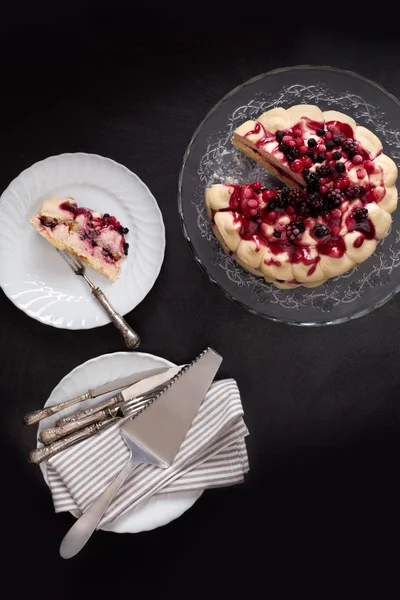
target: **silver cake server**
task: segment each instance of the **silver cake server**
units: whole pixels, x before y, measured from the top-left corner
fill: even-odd
[[[209,348],[189,364],[182,368],[176,376],[171,379],[150,404],[132,418],[128,416],[121,426],[121,434],[131,451],[131,457],[115,479],[68,531],[60,546],[60,553],[63,558],[71,558],[81,550],[96,528],[113,499],[134,468],[139,464],[146,462],[165,468],[171,465],[178,451],[217,372],[222,361],[222,357]]]

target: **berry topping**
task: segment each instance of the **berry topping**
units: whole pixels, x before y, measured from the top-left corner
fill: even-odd
[[[299,155],[299,149],[296,147],[292,147],[294,148],[289,148],[288,151],[285,152],[285,155],[290,162],[291,162],[297,159]]]
[[[337,189],[333,190],[332,190],[327,194],[326,199],[329,204],[329,208],[334,208],[340,206],[344,199],[344,197],[341,192]]]
[[[335,168],[338,173],[344,173],[346,169],[345,166],[345,164],[341,162],[340,162],[338,163],[337,163]]]
[[[323,137],[325,133],[325,129],[323,128],[318,128],[316,132],[318,136]]]
[[[368,216],[368,211],[366,208],[356,207],[353,212],[353,216],[354,220],[358,223],[361,223],[367,220]]]
[[[301,221],[296,221],[286,226],[286,234],[288,239],[292,241],[295,241],[305,230],[305,226],[303,222]]]
[[[332,159],[336,160],[337,161],[341,159],[342,157],[342,153],[338,151],[334,151],[332,155]]]
[[[293,161],[290,166],[291,170],[292,170],[296,172],[300,172],[303,168],[303,162],[299,159],[297,159]]]
[[[307,142],[308,147],[311,148],[315,148],[317,145],[317,140],[316,142],[315,138],[309,138]]]
[[[300,216],[306,217],[309,216],[310,212],[310,211],[305,201],[302,201],[298,203],[296,207],[296,213]]]
[[[357,155],[358,146],[357,142],[353,139],[352,138],[348,138],[342,143],[342,147],[343,151],[347,153],[350,158],[352,158],[356,153]]]
[[[332,140],[335,146],[336,147],[341,145],[341,138],[338,136],[334,136]]]
[[[103,218],[110,218],[110,214],[106,213],[104,213],[103,216]]]
[[[330,140],[326,141],[325,145],[327,149],[327,150],[331,150],[333,149],[335,145],[333,141],[334,140]]]
[[[320,153],[316,156],[315,160],[320,163],[324,162],[326,158],[326,155],[323,151],[322,153]]]
[[[316,173],[317,173],[319,177],[328,177],[334,173],[335,169],[330,166],[324,165],[318,168],[317,167]]]
[[[261,190],[261,182],[259,181],[255,181],[255,182],[251,184],[251,189],[252,187],[253,191],[258,192]]]
[[[130,243],[124,242],[124,254],[126,255],[128,254],[129,244]]]
[[[309,157],[307,156],[303,158],[303,163],[304,167],[308,168],[312,167],[313,163],[313,160]]]
[[[330,231],[328,227],[327,226],[323,224],[318,224],[314,229],[313,234],[315,238],[321,239],[329,235]]]
[[[357,198],[361,195],[361,186],[354,185],[356,186],[351,186],[346,189],[345,194],[347,199],[352,200],[356,199]]]
[[[289,191],[287,198],[287,203],[290,205],[298,204],[299,202],[303,200],[305,194],[298,189],[293,189]]]
[[[279,231],[275,229],[274,230],[274,234],[273,232],[274,237],[279,239],[280,237],[281,239],[281,231]]]
[[[285,132],[280,130],[276,132],[276,138],[278,142],[281,142],[283,139],[285,135]]]
[[[368,173],[373,173],[373,172],[375,168],[373,161],[368,160],[364,162],[364,167]]]
[[[324,207],[323,198],[320,193],[316,192],[309,195],[307,203],[311,216],[316,217],[323,213]]]
[[[356,154],[352,159],[352,163],[355,165],[361,164],[363,161],[363,159],[361,155],[360,154]]]
[[[318,152],[326,152],[327,149],[325,144],[320,144],[318,147]]]
[[[310,169],[308,167],[304,167],[306,168],[303,168],[303,175],[306,180],[307,178],[308,177],[310,173]]]

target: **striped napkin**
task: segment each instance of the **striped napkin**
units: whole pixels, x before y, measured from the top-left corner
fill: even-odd
[[[195,419],[172,465],[165,469],[148,464],[138,465],[115,497],[99,524],[99,528],[112,521],[150,496],[162,493],[195,490],[231,485],[242,482],[249,466],[245,441],[248,431],[243,419],[243,410],[237,384],[232,378],[213,383],[197,414]],[[48,477],[56,513],[77,509],[84,512],[115,478],[130,457],[130,451],[119,434],[118,423],[97,435],[72,447],[48,460]]]

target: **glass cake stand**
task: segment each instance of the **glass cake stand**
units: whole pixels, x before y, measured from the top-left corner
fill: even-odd
[[[222,248],[212,233],[204,204],[204,191],[210,184],[226,182],[247,183],[259,179],[266,185],[278,185],[276,179],[231,144],[232,132],[246,120],[255,119],[264,112],[276,106],[288,107],[298,103],[316,104],[323,110],[338,110],[351,115],[356,121],[372,130],[381,139],[385,152],[400,166],[400,101],[375,83],[354,73],[328,67],[299,66],[275,70],[252,79],[228,93],[208,114],[195,132],[185,153],[179,180],[178,205],[184,234],[198,263],[212,281],[230,298],[252,312],[272,320],[297,325],[317,326],[344,322],[364,315],[388,301],[400,288],[400,207],[393,215],[393,223],[389,234],[378,246],[374,255],[352,270],[314,289],[300,288],[281,290],[244,270]]]

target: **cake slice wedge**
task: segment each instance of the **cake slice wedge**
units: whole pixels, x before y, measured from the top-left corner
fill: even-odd
[[[129,230],[123,226],[114,216],[78,206],[74,199],[54,197],[43,203],[38,213],[29,220],[32,226],[48,241],[57,248],[61,250],[67,250],[82,260],[114,282],[118,279],[121,271],[120,260],[127,256],[129,245],[124,239]]]

